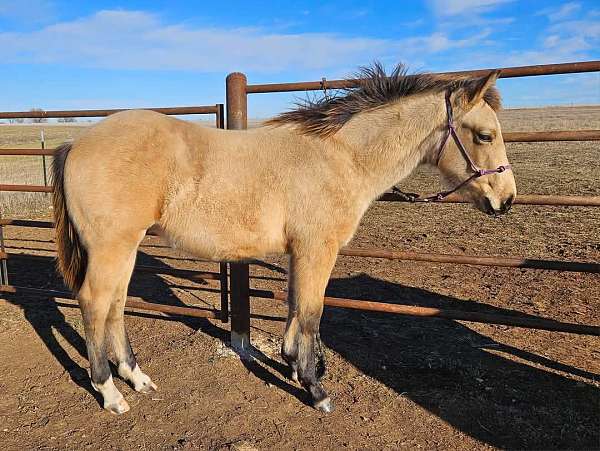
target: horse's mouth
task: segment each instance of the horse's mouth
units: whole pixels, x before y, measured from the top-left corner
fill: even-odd
[[[495,209],[492,204],[489,198],[486,195],[482,200],[479,206],[479,209],[490,216],[497,217],[501,216],[509,212],[512,206],[513,200],[513,196],[510,196],[506,201],[501,203],[500,209]]]

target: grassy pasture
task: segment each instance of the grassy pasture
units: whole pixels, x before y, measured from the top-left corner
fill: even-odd
[[[51,148],[55,147],[67,140],[73,139],[88,128],[84,125],[71,126],[40,124],[30,125],[0,125],[0,148],[41,148],[40,135],[42,130],[44,131],[46,147]],[[42,156],[0,156],[0,184],[13,184],[44,185]],[[46,193],[6,192],[0,192],[0,213],[5,216],[33,217],[47,215],[50,207],[50,195]],[[46,166],[49,173],[52,157],[46,157]]]

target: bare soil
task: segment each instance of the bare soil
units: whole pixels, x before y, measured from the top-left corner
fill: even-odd
[[[133,409],[120,418],[103,411],[88,381],[82,325],[78,310],[68,303],[22,294],[0,300],[0,449],[464,449],[600,449],[600,339],[593,337],[435,319],[422,319],[331,308],[325,308],[321,331],[329,364],[324,383],[335,399],[336,410],[328,416],[309,408],[305,393],[290,381],[278,355],[286,308],[275,300],[252,299],[252,338],[257,350],[253,361],[243,361],[227,348],[228,325],[221,322],[129,312],[126,321],[141,366],[159,386],[159,391],[149,396],[137,394],[120,379],[116,382]],[[596,274],[450,265],[339,257],[327,295],[451,309],[550,318],[577,323],[600,324],[600,277]],[[515,206],[509,216],[493,219],[463,205],[416,205],[378,202],[367,212],[352,246],[421,251],[516,256],[594,262],[600,262],[600,209]],[[509,144],[508,149],[521,193],[600,195],[598,143]],[[129,293],[155,303],[218,307],[218,284],[136,272]],[[505,130],[600,128],[600,107],[505,110],[501,119]],[[47,258],[9,260],[9,280],[15,285],[64,289]],[[7,227],[5,233],[10,252],[51,256],[54,244],[52,230]],[[216,265],[199,262],[149,237],[140,250],[139,263],[184,268],[216,270]],[[287,263],[282,258],[252,265],[252,287],[282,289],[285,285]],[[430,171],[420,171],[401,185],[406,191],[433,192],[438,184]]]

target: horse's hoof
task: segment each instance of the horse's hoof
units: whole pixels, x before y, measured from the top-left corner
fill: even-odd
[[[139,386],[135,387],[135,390],[140,393],[145,394],[149,394],[158,390],[157,386],[150,379]]]
[[[333,404],[330,398],[328,397],[327,397],[317,402],[314,405],[315,408],[320,411],[324,413],[329,413],[333,412],[334,408]]]
[[[126,402],[124,398],[121,398],[121,399],[111,404],[105,404],[104,407],[107,410],[111,413],[116,415],[120,415],[125,413],[130,410],[129,404]]]
[[[298,376],[298,372],[295,370],[293,370],[291,376],[291,380],[296,383],[298,384],[299,382]]]

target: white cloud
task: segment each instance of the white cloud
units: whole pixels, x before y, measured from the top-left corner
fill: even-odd
[[[465,14],[477,14],[489,11],[503,4],[514,0],[428,0],[435,14],[439,16],[451,16]]]
[[[567,33],[592,39],[600,39],[600,21],[592,20],[573,20],[571,21],[566,21],[555,24],[549,28],[550,31],[558,33]]]
[[[212,72],[242,69],[249,71],[273,72],[300,67],[305,70],[332,68],[369,62],[376,58],[398,61],[455,48],[463,48],[479,44],[488,35],[488,31],[462,39],[453,39],[446,34],[438,32],[430,35],[397,40],[360,37],[351,37],[321,33],[285,34],[254,28],[220,29],[216,28],[194,28],[179,24],[163,24],[158,16],[142,11],[112,11],[99,11],[91,16],[52,25],[30,33],[0,33],[0,58],[7,63],[42,63],[113,69],[150,69],[191,70]]]
[[[558,8],[548,8],[538,11],[535,15],[543,15],[547,16],[550,21],[554,22],[565,19],[569,17],[573,14],[581,9],[581,4],[576,2],[570,2],[564,4]]]
[[[451,39],[445,34],[440,32],[436,32],[428,36],[409,38],[404,41],[404,44],[407,45],[421,53],[436,53],[447,50],[461,48],[471,47],[480,44],[487,37],[491,34],[491,30],[487,29],[475,35],[464,39]]]

